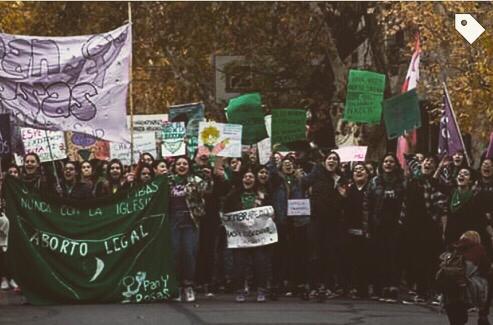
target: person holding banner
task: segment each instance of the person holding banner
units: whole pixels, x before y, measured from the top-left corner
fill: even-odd
[[[210,179],[203,179],[193,174],[192,171],[191,160],[185,156],[181,156],[176,159],[173,169],[173,173],[170,177],[170,198],[169,209],[171,228],[171,234],[172,246],[176,270],[180,287],[179,295],[177,299],[180,301],[191,302],[195,301],[195,293],[193,288],[196,271],[199,230],[200,219],[204,217],[206,212],[205,207],[204,195],[212,190],[212,184]]]
[[[309,225],[309,271],[310,285],[313,294],[317,296],[318,301],[322,302],[328,297],[335,297],[335,280],[340,260],[341,230],[343,195],[346,191],[343,180],[341,178],[339,169],[340,163],[340,158],[336,151],[330,151],[323,160],[322,164],[316,164],[311,172],[302,178],[303,186],[311,191],[310,201],[311,203],[311,217]]]
[[[401,212],[405,188],[405,181],[403,171],[395,154],[391,153],[387,153],[381,162],[379,168],[379,174],[370,181],[368,192],[365,204],[366,209],[364,211],[371,226],[370,233],[373,242],[374,250],[374,257],[377,262],[373,295],[379,297],[383,301],[396,303],[399,295],[398,288],[400,281],[401,265],[400,261],[402,244],[401,240],[402,230],[399,224],[399,220]]]
[[[96,194],[98,197],[106,195],[114,194],[123,190],[124,190],[130,186],[126,181],[123,174],[124,169],[121,161],[115,158],[111,160],[107,166],[106,179],[102,185],[98,190]]]
[[[64,163],[63,178],[61,184],[56,186],[56,190],[59,196],[63,198],[69,199],[82,200],[89,199],[93,197],[92,189],[87,183],[79,182],[77,177],[80,175],[79,166],[77,162],[72,161],[68,161]]]
[[[234,268],[236,287],[238,291],[236,298],[237,302],[241,303],[246,301],[246,282],[248,265],[250,258],[253,262],[253,266],[255,282],[257,287],[257,302],[265,302],[267,298],[266,295],[267,281],[269,277],[270,262],[268,250],[266,246],[256,246],[258,247],[239,248],[235,248],[233,252],[234,256]],[[225,198],[223,208],[223,213],[227,213],[255,208],[269,205],[268,198],[264,192],[258,191],[258,183],[255,174],[252,170],[246,170],[241,177],[241,185],[232,192]]]
[[[51,191],[50,187],[46,179],[41,172],[41,162],[39,157],[36,153],[30,152],[32,153],[27,153],[24,157],[24,161],[23,172],[21,176],[21,179],[26,186],[30,191],[38,191],[40,192]]]
[[[136,177],[136,185],[138,186],[150,183],[154,178],[155,176],[154,170],[151,166],[151,165],[144,163],[145,164],[140,164],[138,165],[135,173]]]

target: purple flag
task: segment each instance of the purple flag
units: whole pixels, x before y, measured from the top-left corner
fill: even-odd
[[[458,151],[463,151],[467,158],[467,153],[463,142],[459,127],[456,121],[455,117],[448,93],[445,88],[444,99],[444,109],[443,114],[440,120],[438,154],[442,157],[445,155],[452,156]]]
[[[493,158],[493,131],[490,135],[490,137],[489,144],[487,149],[486,158]]]

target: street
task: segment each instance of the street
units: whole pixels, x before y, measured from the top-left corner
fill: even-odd
[[[382,303],[368,300],[334,299],[322,303],[301,301],[297,298],[282,298],[278,301],[263,303],[247,302],[242,304],[234,303],[234,295],[221,295],[211,298],[199,296],[197,302],[193,304],[176,303],[142,304],[124,305],[120,304],[106,305],[79,305],[35,306],[24,304],[24,298],[12,292],[2,291],[0,295],[0,325],[11,324],[61,325],[78,324],[82,325],[113,324],[245,324],[330,324],[337,325],[342,324],[407,325],[424,324],[428,325],[448,323],[445,315],[439,313],[439,308],[423,305],[410,305]],[[476,324],[476,314],[471,314],[469,324]]]

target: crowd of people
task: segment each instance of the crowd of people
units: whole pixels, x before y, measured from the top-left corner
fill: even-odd
[[[379,162],[361,162],[341,163],[338,152],[315,150],[309,152],[275,153],[266,165],[260,165],[254,151],[241,158],[215,158],[201,155],[194,160],[184,156],[156,160],[148,153],[143,153],[135,166],[125,166],[118,160],[64,161],[57,181],[51,164],[41,164],[37,154],[27,153],[22,169],[12,164],[6,172],[21,179],[30,190],[53,191],[62,197],[81,200],[109,195],[148,183],[157,175],[168,175],[170,184],[169,211],[176,274],[180,284],[180,295],[175,299],[187,302],[195,301],[197,291],[209,296],[221,291],[236,292],[236,302],[246,302],[249,293],[256,289],[256,301],[261,302],[285,296],[298,296],[302,299],[321,301],[342,295],[358,298],[370,298],[387,302],[402,300],[409,303],[437,303],[438,293],[435,278],[440,254],[452,245],[470,240],[461,236],[468,231],[479,234],[471,241],[484,247],[486,259],[475,259],[476,263],[487,263],[487,267],[481,266],[481,271],[488,280],[489,261],[493,252],[493,228],[491,222],[493,206],[493,159],[483,155],[477,171],[468,166],[463,151],[439,160],[435,155],[419,153],[407,156],[407,166],[401,166],[395,155],[387,152]],[[278,243],[259,247],[228,249],[225,230],[221,223],[220,214],[269,205],[273,207],[278,236]],[[311,215],[290,217],[287,207],[290,199],[310,199]],[[487,322],[491,294],[480,309],[480,318]],[[8,266],[2,265],[2,290],[9,286]]]

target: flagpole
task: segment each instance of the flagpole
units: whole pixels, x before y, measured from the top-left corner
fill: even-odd
[[[130,165],[132,165],[134,161],[134,120],[133,97],[133,85],[132,62],[132,55],[130,59],[129,78],[129,95],[130,117],[130,130],[131,140],[130,151],[131,161]],[[128,19],[131,26],[132,28],[132,18],[131,3],[132,2],[128,1]],[[133,28],[130,29],[133,30]]]
[[[447,100],[450,106],[451,113],[454,120],[454,122],[457,127],[459,138],[460,141],[462,146],[464,149],[464,153],[468,166],[471,166],[471,164],[469,156],[465,145],[463,141],[462,135],[456,117],[453,107],[452,102],[451,102],[447,87],[445,82],[443,82],[444,89],[446,94]]]
[[[46,128],[45,131],[45,136],[47,141],[47,145],[49,150],[50,157],[52,162],[53,168],[54,173],[57,185],[60,186],[61,186],[57,171],[56,166],[52,152],[51,146],[49,141],[49,137]]]

